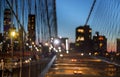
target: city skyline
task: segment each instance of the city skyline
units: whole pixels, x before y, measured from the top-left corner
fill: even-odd
[[[114,1],[110,0],[109,2],[107,1],[96,0],[96,2],[94,8],[90,17],[90,20],[88,22],[88,26],[89,24],[92,29],[92,36],[94,36],[96,31],[97,31],[101,34],[100,35],[106,36],[107,39],[108,37],[107,45],[108,43],[107,48],[107,49],[110,53],[110,51],[116,51],[116,39],[119,38],[120,38],[120,34],[119,36],[120,31],[119,22],[118,22],[120,18],[119,15],[120,17],[119,11],[120,7],[119,0]],[[65,37],[63,36],[67,36],[69,37],[71,42],[74,42],[75,40],[75,28],[79,26],[84,26],[85,22],[87,18],[91,7],[94,0],[88,0],[90,1],[86,0],[57,0],[57,11],[58,25],[59,29],[58,31],[59,35]]]
[[[0,77],[49,77],[65,77],[67,76],[72,77],[81,76],[90,77],[88,76],[95,77],[120,77],[120,22],[119,24],[120,16],[120,0],[0,0]]]
[[[96,31],[97,31],[102,35],[106,36],[107,39],[108,37],[108,47],[107,47],[109,51],[116,51],[116,39],[120,37],[119,33],[120,33],[119,21],[120,17],[119,19],[120,14],[119,13],[119,9],[120,9],[118,0],[114,1],[110,0],[109,2],[105,1],[97,0],[94,8],[87,25],[91,25],[90,26],[92,29],[92,36],[94,36]],[[58,30],[58,36],[67,37],[69,38],[70,42],[75,42],[75,28],[79,26],[84,26],[92,5],[94,0],[60,0],[56,0],[56,10]],[[28,15],[31,14],[37,14],[36,33],[36,37],[40,39],[41,42],[42,40],[42,27],[37,25],[41,25],[43,26],[49,23],[43,24],[38,21],[41,21],[40,17],[37,16],[40,14],[40,11],[36,11],[35,7],[35,3],[36,5],[37,9],[39,6],[36,3],[39,2],[39,0],[36,0],[36,2],[32,0],[31,1],[31,6],[27,4],[27,1],[24,1],[25,3],[24,9],[22,7],[23,7],[23,6],[22,2],[18,1],[18,7],[16,7],[16,5],[15,1],[13,2],[14,6],[13,5],[15,13],[17,13],[16,10],[17,12],[16,8],[20,8],[18,11],[18,17],[20,21],[24,26],[25,31],[27,31],[28,19]],[[3,32],[3,14],[3,10],[7,7],[5,6],[10,7],[7,5],[3,4],[0,6],[5,8],[2,8],[0,13],[1,17],[1,21],[0,25],[1,32]],[[12,24],[15,24],[15,27],[18,28],[17,22],[15,17],[13,17],[13,21]],[[45,6],[42,7],[44,8],[40,8],[38,9],[42,9],[44,11]],[[48,38],[49,35],[46,35],[45,38]],[[51,31],[55,30],[51,28],[52,29]],[[48,33],[50,32],[47,32],[44,34]],[[24,10],[24,14],[23,11],[23,9]],[[20,5],[22,6],[21,8]],[[46,28],[45,26],[44,28]],[[109,5],[110,4],[112,5]],[[28,10],[25,10],[26,9]]]
[[[86,20],[88,16],[90,9],[94,0],[88,0],[90,1],[86,0],[56,0],[57,16],[58,20],[57,18],[58,25],[58,29],[59,27],[58,32],[59,36],[65,37],[69,37],[70,41],[71,42],[75,42],[75,29],[76,27],[85,25]]]

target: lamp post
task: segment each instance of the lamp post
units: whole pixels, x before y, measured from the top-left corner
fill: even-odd
[[[11,46],[12,56],[13,59],[14,55],[14,48],[13,50],[14,45],[13,47],[14,38],[16,34],[15,29],[12,28],[10,33],[11,39]]]

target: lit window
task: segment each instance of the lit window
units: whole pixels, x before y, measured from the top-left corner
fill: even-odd
[[[76,46],[79,46],[79,43],[76,43]]]
[[[84,37],[78,37],[76,41],[84,41]]]
[[[76,31],[81,32],[83,33],[85,31],[83,29],[79,29]]]
[[[100,48],[104,45],[102,43],[99,44]]]
[[[99,38],[99,40],[103,40],[104,39],[101,35]]]
[[[33,18],[32,21],[33,22],[34,22]]]
[[[89,32],[92,32],[92,30],[89,30]]]

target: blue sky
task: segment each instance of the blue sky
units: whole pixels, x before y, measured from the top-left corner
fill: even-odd
[[[75,40],[75,28],[81,25],[84,25],[90,10],[92,4],[94,0],[56,0],[57,17],[58,29],[58,35],[64,37],[68,37],[70,41],[70,42],[74,42]]]

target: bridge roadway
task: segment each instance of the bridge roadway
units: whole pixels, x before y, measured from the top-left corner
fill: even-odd
[[[20,64],[15,64],[14,66],[9,66],[12,67],[8,70],[7,71],[4,67],[4,71],[2,70],[0,70],[0,77],[44,77],[45,73],[46,73],[53,63],[55,58],[57,57],[55,55],[53,56],[41,59],[37,61],[33,61],[29,62],[25,61],[27,62],[23,62],[22,68],[20,68]],[[11,64],[13,65],[13,63]]]
[[[45,76],[46,77],[69,77],[67,76],[72,77],[120,77],[120,66],[114,65],[113,63],[106,61],[105,60],[96,58],[95,56],[83,55],[83,53],[73,53],[69,54],[63,54],[63,56],[59,57],[57,57],[54,63],[48,71]]]

